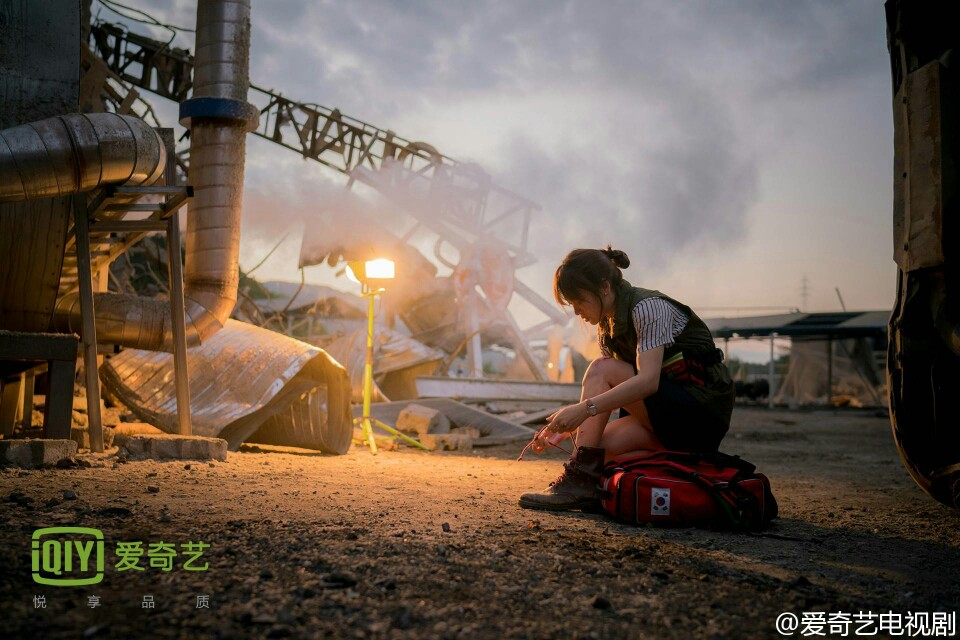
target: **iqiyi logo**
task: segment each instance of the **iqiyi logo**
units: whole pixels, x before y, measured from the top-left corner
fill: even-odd
[[[35,530],[32,537],[32,571],[34,581],[39,584],[59,586],[77,586],[97,584],[102,581],[104,574],[104,535],[99,529],[80,527],[50,527]]]
[[[32,537],[32,568],[34,581],[39,584],[59,586],[77,586],[97,584],[104,579],[105,546],[103,533],[99,529],[76,527],[49,527],[35,530]],[[114,554],[118,560],[113,566],[117,572],[133,571],[142,573],[147,567],[140,565],[141,560],[146,561],[150,569],[165,572],[173,571],[179,558],[179,569],[192,572],[206,572],[210,566],[208,562],[200,563],[203,553],[212,546],[204,541],[187,541],[179,543],[179,553],[176,544],[168,542],[117,541]]]

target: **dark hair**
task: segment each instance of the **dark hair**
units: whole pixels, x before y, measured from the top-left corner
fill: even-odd
[[[603,282],[608,281],[615,294],[623,278],[621,269],[627,268],[631,261],[623,251],[612,249],[609,244],[604,250],[592,249],[575,249],[568,254],[555,272],[554,281],[554,295],[560,305],[569,305],[584,292],[590,293],[600,299],[599,292]]]

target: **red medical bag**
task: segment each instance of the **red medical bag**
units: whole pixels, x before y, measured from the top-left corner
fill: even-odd
[[[614,519],[633,524],[653,523],[666,525],[743,529],[760,529],[777,516],[778,508],[767,477],[755,471],[755,466],[737,457],[719,453],[702,454],[667,451],[660,451],[650,455],[610,460],[605,467],[603,481],[603,507]]]

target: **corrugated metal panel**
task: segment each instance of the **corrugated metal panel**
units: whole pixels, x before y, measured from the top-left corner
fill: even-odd
[[[424,365],[437,364],[444,358],[444,353],[427,346],[392,329],[378,325],[375,330],[374,349],[374,402],[386,401],[387,397],[378,387],[375,380],[380,380],[384,375]],[[329,354],[346,366],[350,374],[355,395],[354,401],[361,402],[366,350],[366,322],[362,327],[325,345]],[[427,371],[431,373],[436,368],[427,366]]]
[[[842,327],[846,328],[859,327],[867,327],[874,328],[880,331],[885,331],[891,314],[890,311],[866,311],[842,323]]]
[[[889,311],[865,311],[860,312],[808,313],[797,313],[737,318],[724,318],[704,319],[715,338],[732,338],[736,333],[738,337],[767,336],[774,332],[783,337],[825,336],[844,337],[857,337],[881,335],[885,334]]]
[[[200,346],[188,350],[188,361],[193,431],[197,435],[225,438],[233,451],[245,440],[267,438],[271,443],[312,448],[331,453],[345,453],[349,447],[352,431],[350,412],[350,384],[346,370],[321,349],[277,333],[230,319],[224,328]],[[176,404],[172,354],[128,349],[104,363],[100,373],[104,385],[141,419],[169,433],[177,433]]]

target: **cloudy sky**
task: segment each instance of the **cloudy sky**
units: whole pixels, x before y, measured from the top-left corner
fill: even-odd
[[[498,182],[543,206],[531,227],[531,247],[540,260],[517,275],[549,298],[553,270],[570,248],[612,245],[627,252],[633,263],[625,274],[633,283],[662,290],[713,317],[761,307],[802,307],[804,278],[808,289],[805,310],[838,310],[837,287],[851,309],[890,309],[895,293],[895,267],[891,257],[892,119],[882,0],[569,1],[253,0],[251,81],[298,100],[319,103],[414,140],[428,141],[448,156],[481,164]],[[297,261],[302,231],[320,200],[342,188],[345,177],[253,136],[249,137],[241,266],[249,269],[288,231],[288,240],[255,274],[264,279],[299,280]],[[175,25],[194,26],[195,0],[129,0],[131,4]],[[307,281],[333,283],[328,267],[307,268]],[[518,304],[520,325],[533,325],[543,317]],[[104,19],[122,21],[96,1],[92,10]],[[193,34],[182,33],[174,44],[193,49]],[[153,97],[156,108],[175,121],[175,110]]]

